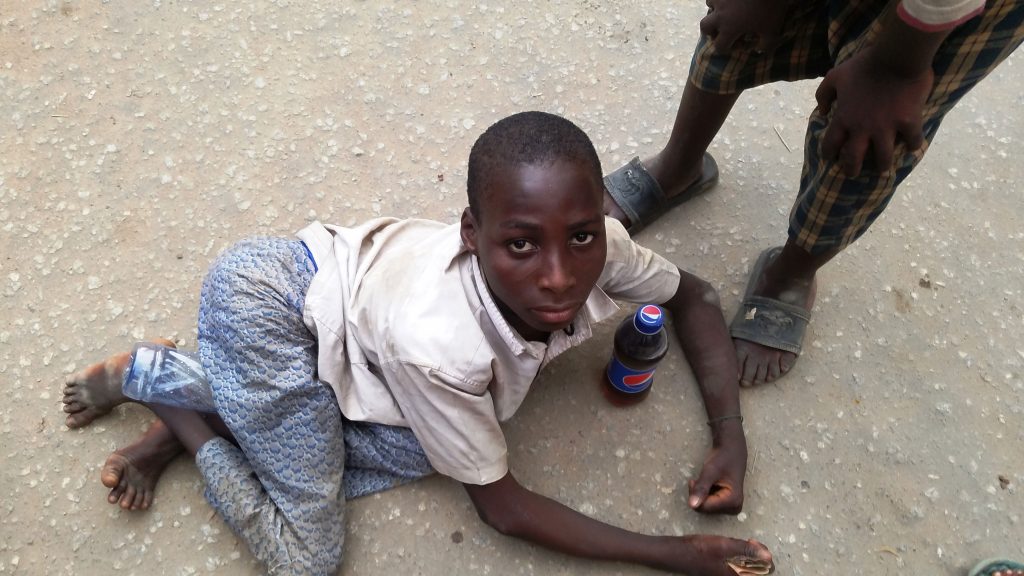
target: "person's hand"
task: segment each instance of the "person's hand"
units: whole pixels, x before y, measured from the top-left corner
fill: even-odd
[[[710,11],[700,22],[700,32],[712,39],[716,53],[727,53],[735,48],[750,49],[759,52],[771,50],[778,45],[789,6],[789,0],[705,0]]]
[[[903,141],[908,151],[915,151],[924,144],[922,111],[934,81],[934,74],[929,66],[912,76],[896,71],[871,56],[871,48],[865,48],[828,72],[815,93],[820,113],[826,116],[831,110],[832,116],[821,143],[822,158],[838,162],[847,177],[856,177],[861,172],[865,157],[870,149],[875,169],[880,172],[888,171],[893,166],[893,154],[898,141]]]
[[[753,539],[745,541],[713,535],[688,535],[679,537],[669,537],[666,542],[669,549],[663,562],[656,562],[651,566],[675,573],[684,573],[691,576],[762,576],[774,572],[773,556],[766,546]]]
[[[715,442],[706,459],[697,479],[689,481],[689,506],[699,512],[711,514],[737,514],[742,511],[744,497],[743,489],[747,458],[746,444],[739,421],[733,420],[722,425],[734,427],[739,431],[727,433],[721,442]]]

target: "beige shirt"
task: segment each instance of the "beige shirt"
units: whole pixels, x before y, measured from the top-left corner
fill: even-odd
[[[611,316],[618,308],[611,298],[640,302],[666,302],[675,292],[679,283],[678,269],[665,259],[634,243],[619,222],[607,218],[608,257],[601,278],[573,323],[572,336],[561,330],[552,334],[547,343],[525,341],[503,318],[485,285],[477,259],[462,244],[458,224],[446,225],[434,221],[379,218],[352,229],[313,223],[296,234],[308,245],[318,267],[305,299],[304,320],[319,342],[318,377],[334,389],[343,414],[350,420],[411,427],[434,467],[441,473],[465,483],[488,484],[507,474],[507,447],[499,424],[515,414],[540,369],[554,357],[592,337],[591,324]]]

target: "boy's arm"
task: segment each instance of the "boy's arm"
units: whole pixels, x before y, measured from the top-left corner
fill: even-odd
[[[680,281],[675,295],[662,305],[671,313],[676,334],[699,385],[712,434],[712,447],[696,481],[691,479],[689,505],[699,512],[737,514],[742,510],[744,477],[746,469],[747,449],[740,413],[737,358],[734,347],[724,320],[717,293],[709,283],[680,269]]]
[[[659,569],[697,575],[734,576],[735,572],[727,566],[726,561],[737,556],[756,558],[770,563],[771,555],[764,546],[754,541],[741,541],[714,536],[689,536],[677,537],[645,535],[624,530],[585,516],[555,501],[524,488],[509,472],[498,481],[485,485],[463,484],[482,521],[503,534],[520,538],[563,553],[594,559],[635,563]]]
[[[503,534],[521,538],[560,552],[582,557],[644,564],[655,567],[665,567],[669,565],[666,542],[662,539],[630,532],[592,519],[555,501],[525,488],[508,472],[502,479],[487,485],[463,484],[482,521]]]

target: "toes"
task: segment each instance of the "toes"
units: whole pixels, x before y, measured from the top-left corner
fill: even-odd
[[[110,504],[117,504],[124,494],[127,484],[122,478],[110,491],[107,499]]]
[[[774,382],[789,372],[793,367],[797,359],[797,355],[734,338],[738,368],[738,377],[740,386],[749,387]]]
[[[144,488],[136,489],[136,494],[132,501],[131,510],[137,510],[141,509],[143,502],[145,498],[146,491]]]
[[[154,491],[151,489],[146,489],[144,492],[144,497],[140,507],[143,511],[149,509],[152,503],[153,499],[153,495]]]
[[[116,462],[111,462],[108,460],[101,471],[101,484],[110,488],[115,488],[122,481],[123,473],[123,468]]]
[[[73,400],[71,401],[64,402],[63,411],[67,413],[76,413],[82,411],[86,407],[77,401]]]
[[[761,361],[757,362],[756,372],[753,380],[754,384],[761,384],[765,383],[767,374],[768,372],[767,363],[762,357]]]
[[[767,361],[767,373],[766,382],[772,382],[781,376],[782,372],[780,363],[781,359],[779,354],[773,354]]]
[[[70,428],[75,428],[82,427],[89,424],[99,416],[95,410],[90,407],[83,407],[81,410],[72,412],[66,417],[66,425]]]
[[[739,375],[740,385],[746,387],[752,386],[755,373],[754,372],[755,363],[751,357],[745,352],[738,352]]]
[[[92,420],[87,417],[87,413],[83,412],[78,412],[68,415],[65,422],[68,428],[76,428],[84,426]]]
[[[120,500],[120,506],[122,509],[129,510],[136,495],[136,489],[134,485],[128,484]]]
[[[797,357],[795,354],[787,353],[781,354],[780,362],[780,366],[783,374],[788,373],[792,369],[795,364]]]

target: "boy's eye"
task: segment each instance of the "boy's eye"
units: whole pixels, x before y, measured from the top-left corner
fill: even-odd
[[[516,239],[508,243],[510,250],[514,253],[524,253],[529,251],[533,249],[534,245],[530,242],[526,240],[520,239]]]
[[[582,245],[586,245],[590,243],[594,240],[595,236],[594,234],[586,232],[578,232],[573,235],[572,239],[571,244],[579,246]]]

